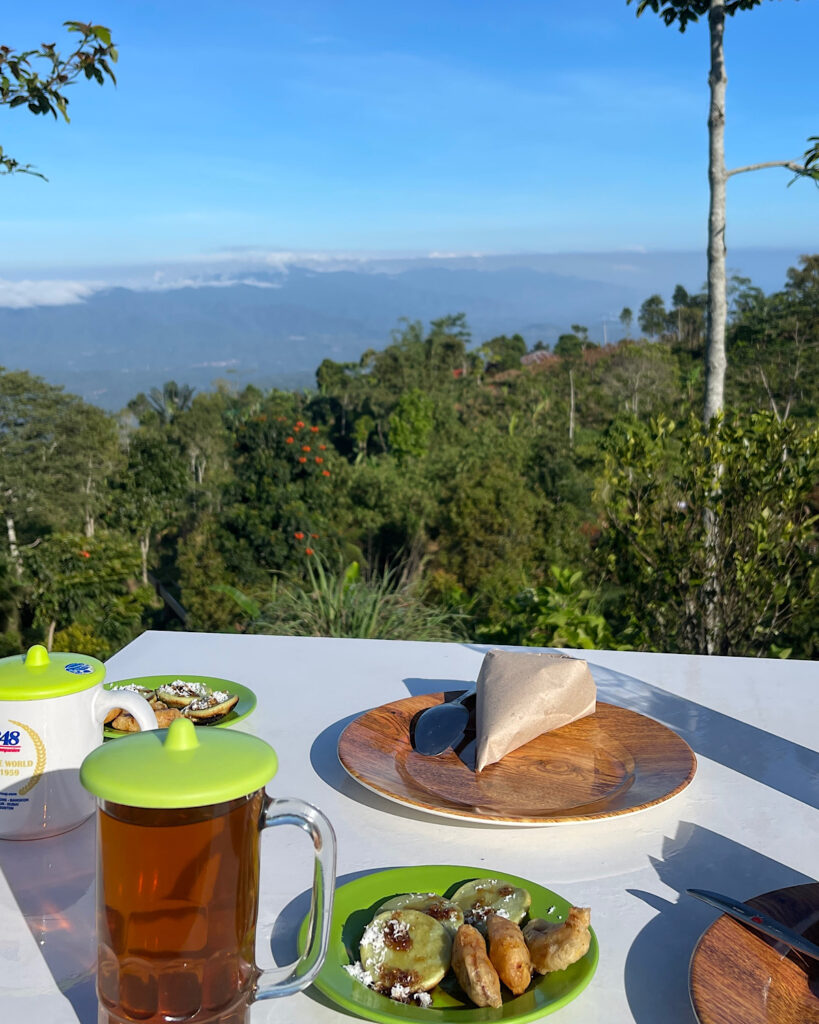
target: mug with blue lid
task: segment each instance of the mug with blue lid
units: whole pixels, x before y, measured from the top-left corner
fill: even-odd
[[[0,659],[0,839],[28,840],[60,834],[78,826],[94,812],[94,800],[79,782],[79,768],[86,755],[103,742],[103,723],[108,712],[119,706],[131,712],[142,730],[156,729],[156,717],[148,702],[137,694],[123,691],[109,692],[104,689],[105,666],[95,658],[76,654],[49,651],[37,644],[26,653]]]

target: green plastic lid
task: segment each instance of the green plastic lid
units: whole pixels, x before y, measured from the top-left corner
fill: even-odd
[[[25,655],[17,655],[0,659],[0,700],[35,700],[53,698],[78,692],[92,687],[104,679],[106,672],[105,666],[95,658],[85,655],[57,652],[49,653],[43,645],[33,645]]]
[[[277,754],[265,741],[245,733],[224,729],[212,730],[205,726],[196,727],[189,719],[179,718],[172,721],[168,729],[136,733],[98,747],[85,758],[80,769],[80,779],[85,788],[99,798],[128,806],[165,809],[205,806],[238,798],[264,787],[275,775],[278,765]]]

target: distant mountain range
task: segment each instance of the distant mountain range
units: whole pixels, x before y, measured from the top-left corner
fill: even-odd
[[[498,334],[521,332],[530,347],[539,340],[549,345],[574,322],[586,325],[595,341],[614,340],[623,334],[617,317],[625,305],[636,313],[646,296],[658,291],[668,298],[676,282],[695,292],[702,286],[705,270],[702,253],[622,253],[599,254],[418,257],[410,258],[294,257],[292,261],[233,263],[228,267],[177,268],[176,280],[169,269],[126,285],[107,286],[99,269],[94,284],[76,283],[75,301],[37,305],[38,282],[25,281],[28,305],[0,306],[0,364],[11,369],[28,369],[108,409],[119,409],[135,394],[172,379],[204,389],[220,376],[236,383],[298,388],[313,385],[316,366],[326,357],[339,361],[357,360],[365,349],[384,347],[402,317],[426,322],[449,313],[466,312],[476,344]],[[787,266],[797,263],[798,252],[775,250],[748,250],[737,254],[732,265],[767,291],[782,287]]]

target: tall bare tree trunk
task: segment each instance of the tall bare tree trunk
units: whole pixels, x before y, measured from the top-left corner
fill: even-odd
[[[46,640],[46,648],[50,653],[52,650],[56,626],[56,620],[51,620],[49,623]]]
[[[87,478],[85,487],[86,499],[84,532],[87,538],[93,538],[95,531],[95,518],[91,506],[91,498],[93,487],[93,480],[90,474]]]
[[[710,62],[709,85],[710,89],[709,130],[709,173],[708,276],[705,397],[703,417],[706,426],[723,410],[726,367],[725,341],[727,313],[726,274],[726,188],[727,176],[724,146],[726,85],[724,46],[725,0],[710,0],[709,19]],[[720,654],[721,637],[720,614],[720,584],[718,572],[718,555],[720,547],[720,523],[713,506],[709,505],[703,511],[707,576],[703,588],[704,635],[706,654]],[[717,498],[722,467],[717,460],[712,466],[714,502]]]
[[[139,539],[139,544],[141,556],[142,568],[142,579],[143,585],[148,585],[147,561],[150,545],[150,532],[146,531]]]
[[[13,516],[7,513],[6,517],[7,535],[8,539],[10,556],[15,568],[15,573],[18,579],[22,578],[23,572],[22,560],[17,541],[15,524]]]
[[[570,407],[569,430],[569,445],[573,447],[575,420],[575,393],[573,369],[569,369],[570,396]]]
[[[708,276],[705,403],[704,408],[704,420],[706,424],[723,409],[726,366],[725,339],[727,311],[726,288],[726,245],[725,241],[727,172],[725,166],[724,141],[726,82],[723,41],[725,16],[725,0],[711,0],[709,14],[710,55],[711,59],[709,79],[710,92],[709,129],[709,173]]]

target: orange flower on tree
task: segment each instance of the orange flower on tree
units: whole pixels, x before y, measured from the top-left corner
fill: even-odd
[[[323,459],[322,457],[316,455],[315,460],[316,464],[322,464],[324,460]]]
[[[86,550],[82,550],[79,552],[81,556],[87,559],[91,557],[89,552]]]
[[[305,425],[304,421],[298,421],[294,424],[294,429],[298,430],[302,429]]]
[[[302,456],[298,458],[298,462],[302,464],[306,463],[307,460],[305,456]]]
[[[290,444],[294,443],[294,437],[290,436],[289,435],[286,439],[286,444]]]
[[[319,432],[320,427],[316,426],[312,426],[311,425],[310,430],[313,434]]]
[[[314,553],[314,549],[308,547],[306,548],[305,549],[305,554],[311,557]]]
[[[310,535],[312,539],[319,539],[319,534],[315,533],[311,533]]]
[[[321,444],[320,446],[319,444],[319,450],[326,450],[327,446],[325,444]]]
[[[298,540],[303,540],[305,536],[304,532],[300,531],[296,531],[293,536]]]
[[[307,452],[308,452],[312,449],[309,445],[305,445],[303,446],[302,447],[302,451]]]
[[[322,471],[322,475],[326,477],[328,477],[331,475],[329,470],[326,470],[326,469]]]

